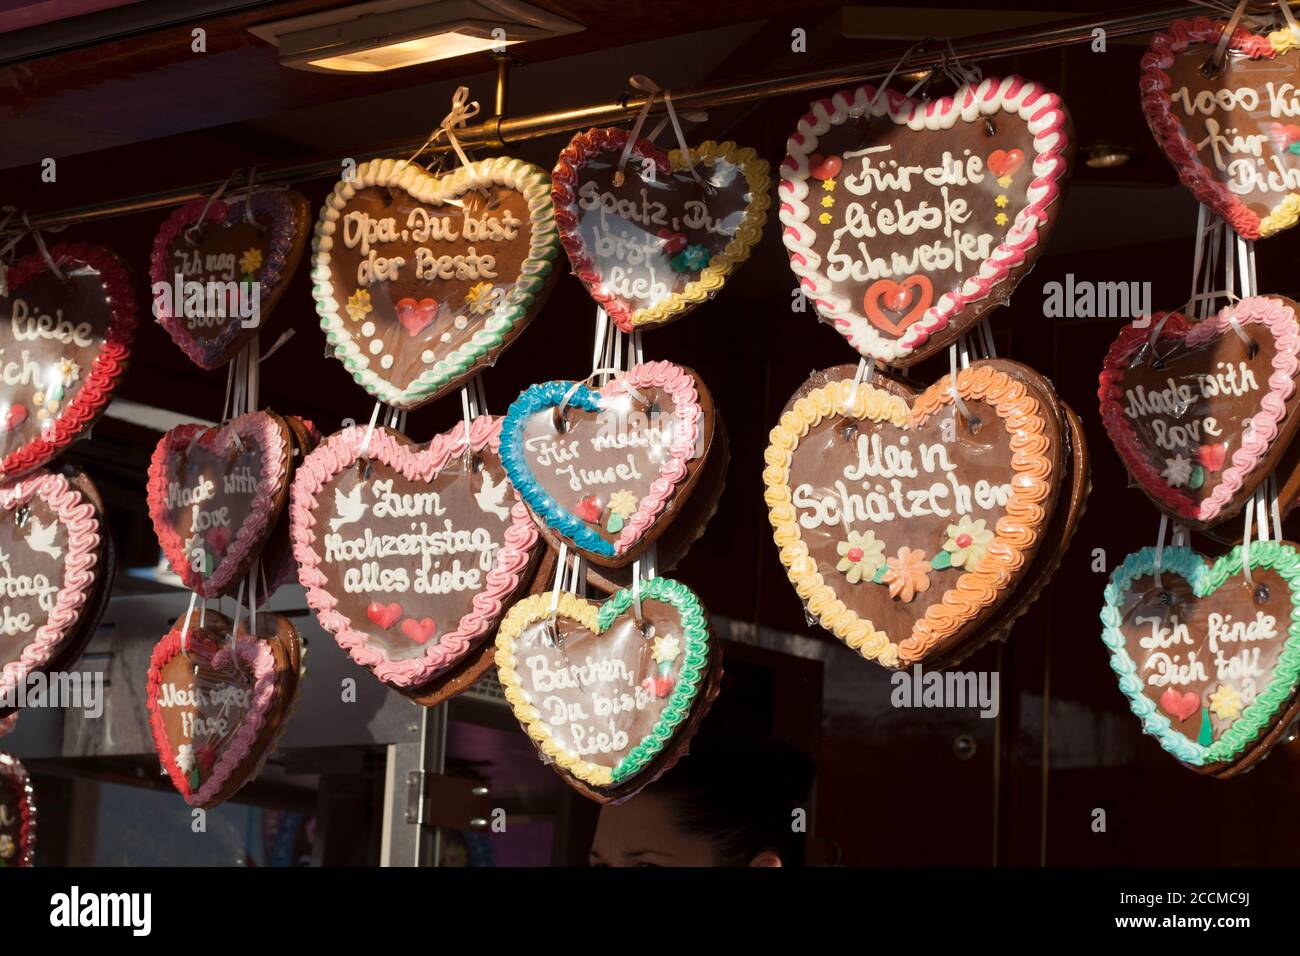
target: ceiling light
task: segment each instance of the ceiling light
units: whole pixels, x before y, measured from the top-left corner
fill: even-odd
[[[1136,151],[1129,147],[1112,144],[1097,144],[1084,148],[1085,163],[1089,168],[1100,169],[1107,169],[1124,165],[1135,159]]]
[[[521,42],[579,32],[583,26],[519,0],[374,0],[366,2],[251,27],[251,33],[278,46],[282,63],[288,67],[323,72],[379,72],[496,49]]]

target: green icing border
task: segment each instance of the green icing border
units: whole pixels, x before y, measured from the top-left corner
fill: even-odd
[[[684,584],[667,578],[654,578],[640,581],[640,598],[657,600],[672,605],[678,612],[686,642],[678,676],[669,700],[652,729],[611,771],[612,781],[617,784],[629,779],[647,767],[661,752],[688,716],[699,690],[709,662],[709,632],[706,612],[698,596]],[[618,591],[601,605],[597,620],[601,634],[634,603],[631,588]]]
[[[518,190],[526,199],[530,212],[531,238],[529,254],[522,263],[520,275],[505,300],[470,340],[423,372],[403,390],[370,368],[370,360],[351,334],[343,317],[344,305],[336,299],[328,262],[329,249],[322,253],[322,239],[327,239],[332,247],[344,200],[341,191],[397,185],[408,167],[406,161],[389,159],[361,163],[352,179],[340,181],[321,208],[312,245],[313,300],[330,348],[361,387],[378,400],[401,409],[412,409],[436,397],[451,384],[468,375],[483,357],[498,347],[533,306],[539,293],[544,289],[560,253],[561,245],[552,202],[550,176],[541,168],[521,160],[501,157],[473,162],[444,177],[433,177],[418,166],[409,167],[438,180],[438,193],[453,196],[480,181],[489,180]]]
[[[1155,547],[1146,547],[1130,555],[1113,572],[1105,590],[1105,605],[1102,610],[1103,642],[1110,651],[1110,664],[1134,714],[1141,719],[1144,732],[1155,737],[1166,751],[1188,764],[1198,767],[1235,760],[1270,724],[1275,715],[1289,703],[1300,680],[1300,554],[1286,542],[1262,541],[1250,544],[1250,568],[1271,568],[1287,582],[1292,601],[1291,623],[1285,644],[1266,689],[1247,707],[1222,736],[1207,747],[1175,730],[1170,720],[1144,692],[1144,683],[1130,655],[1122,632],[1119,605],[1134,580],[1155,573]],[[1176,573],[1190,583],[1197,597],[1208,597],[1243,570],[1240,544],[1209,567],[1201,555],[1189,548],[1169,547],[1163,551],[1162,574]]]

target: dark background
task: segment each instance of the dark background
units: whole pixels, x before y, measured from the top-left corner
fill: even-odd
[[[978,64],[987,76],[1018,72],[1060,92],[1072,112],[1080,147],[1118,143],[1135,155],[1124,167],[1093,170],[1079,162],[1050,245],[1007,307],[992,314],[999,353],[1036,367],[1083,420],[1092,455],[1093,490],[1079,532],[1054,579],[1005,645],[986,649],[964,667],[1001,672],[1002,712],[993,722],[966,713],[892,710],[886,672],[845,652],[827,656],[815,831],[831,859],[853,864],[1276,864],[1293,862],[1300,825],[1291,809],[1300,778],[1300,755],[1285,745],[1243,778],[1221,783],[1184,770],[1142,734],[1110,675],[1097,621],[1105,575],[1092,570],[1095,549],[1104,549],[1106,570],[1155,537],[1159,516],[1128,480],[1100,426],[1095,395],[1102,356],[1119,329],[1117,320],[1048,320],[1042,315],[1043,285],[1072,273],[1079,281],[1151,281],[1155,308],[1172,308],[1187,298],[1196,210],[1151,139],[1139,108],[1136,74],[1146,39],[1112,40],[1103,54],[1083,45]],[[491,114],[491,63],[483,55],[366,77],[320,75],[282,68],[274,50],[247,34],[247,24],[338,4],[301,0],[185,18],[196,4],[165,3],[174,26],[132,32],[118,19],[161,9],[149,1],[33,30],[69,30],[66,42],[103,41],[0,68],[0,200],[36,212],[57,211],[225,177],[233,168],[337,157],[423,137],[445,113],[453,86],[463,82]],[[646,354],[696,368],[713,392],[733,443],[727,490],[707,533],[676,572],[718,614],[759,627],[833,641],[808,623],[775,555],[762,498],[762,456],[768,430],[789,396],[812,372],[857,358],[833,330],[791,307],[794,288],[773,208],[764,241],[716,300],[676,324],[645,334]],[[1014,3],[950,4],[942,16],[880,6],[854,14],[833,3],[543,0],[588,29],[573,36],[519,46],[508,112],[522,114],[617,97],[629,72],[648,73],[664,87],[813,67],[898,47],[898,41],[851,39],[845,26],[873,22],[878,36],[983,33],[1067,14]],[[289,326],[297,333],[263,368],[262,401],[278,411],[306,415],[328,434],[346,417],[367,420],[372,403],[337,361],[325,358],[304,262],[270,321],[263,348]],[[595,309],[577,280],[564,276],[535,322],[484,376],[491,408],[500,413],[519,390],[536,381],[587,374]],[[81,449],[109,502],[125,564],[153,564],[157,551],[145,515],[142,472],[156,436],[106,419]],[[121,395],[127,399],[212,419],[220,413],[226,374],[194,369],[161,329],[144,321]],[[752,145],[776,168],[808,95],[716,110],[687,136]],[[145,303],[148,250],[165,210],[69,228],[60,238],[105,243],[133,265]],[[1299,233],[1259,243],[1260,290],[1294,295]],[[460,417],[460,402],[450,396],[410,416],[408,433],[422,441]],[[514,146],[509,152],[549,169],[567,135]],[[317,209],[333,178],[298,184]],[[946,355],[913,370],[926,383],[946,371]],[[14,52],[28,34],[0,33],[0,59]],[[207,53],[190,52],[190,30],[207,29]],[[808,30],[808,53],[790,52],[795,27]],[[0,30],[23,25],[23,3],[16,15],[0,10]],[[42,183],[40,161],[57,159],[57,182]],[[1106,810],[1106,833],[1092,832],[1093,810]],[[1072,3],[1076,15],[1102,11],[1105,4]]]

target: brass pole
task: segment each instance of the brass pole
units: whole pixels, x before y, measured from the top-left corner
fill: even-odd
[[[1182,16],[1204,13],[1203,6],[1182,2],[1070,19],[1029,30],[1017,29],[952,40],[952,51],[962,58],[983,59],[1035,52],[1092,41],[1094,30],[1104,29],[1108,39],[1151,32]],[[895,46],[889,52],[854,61],[810,70],[722,82],[673,91],[673,102],[678,110],[714,108],[831,87],[847,86],[882,77],[899,61],[905,47]],[[646,101],[643,94],[559,110],[508,118],[501,115],[506,89],[502,62],[498,59],[497,115],[482,123],[465,127],[456,134],[462,145],[493,148],[594,126],[617,124],[634,116]],[[218,180],[183,189],[134,197],[32,217],[33,228],[71,225],[173,206],[210,195],[222,182]],[[293,183],[340,174],[341,160],[335,159],[259,169],[265,182]],[[939,65],[949,53],[948,42],[934,42],[915,52],[906,65],[911,71]],[[415,151],[422,139],[352,156],[357,162]]]

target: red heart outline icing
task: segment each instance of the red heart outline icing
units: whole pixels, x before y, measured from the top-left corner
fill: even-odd
[[[864,310],[871,324],[898,337],[910,326],[921,318],[933,300],[933,286],[929,278],[923,275],[910,275],[901,283],[886,279],[879,279],[867,289],[864,298]],[[916,303],[896,322],[891,321],[881,310],[879,300],[909,289],[915,289],[916,293],[904,305],[908,305],[914,297]]]
[[[203,806],[209,803],[238,770],[245,766],[280,687],[275,657],[268,640],[252,636],[240,625],[234,641],[241,666],[254,677],[252,701],[237,730],[217,759],[211,774],[196,793],[191,790],[188,777],[177,764],[175,752],[166,733],[163,711],[158,702],[163,667],[182,652],[181,628],[185,625],[182,617],[156,645],[151,656],[146,689],[150,729],[158,755],[174,786],[190,806]],[[192,626],[187,636],[190,655],[205,658],[217,669],[229,662],[232,656],[228,632],[222,641],[213,640],[205,631]],[[248,769],[255,771],[258,765],[255,761]]]
[[[1143,113],[1157,143],[1178,174],[1180,180],[1200,202],[1210,207],[1244,239],[1254,240],[1261,237],[1261,218],[1232,193],[1227,185],[1215,179],[1211,171],[1199,158],[1197,147],[1187,136],[1181,123],[1175,115],[1169,91],[1171,80],[1164,70],[1173,64],[1175,57],[1193,43],[1217,44],[1228,23],[1195,16],[1192,20],[1175,20],[1165,31],[1155,35],[1147,52],[1142,58],[1140,83]],[[1231,36],[1225,52],[1243,54],[1251,59],[1274,58],[1278,55],[1268,36],[1255,34],[1239,25]]]
[[[267,539],[278,515],[275,503],[279,490],[288,477],[286,467],[287,443],[282,424],[266,412],[246,413],[216,428],[193,424],[180,425],[166,433],[155,448],[148,471],[147,497],[150,516],[161,547],[170,565],[186,587],[204,597],[218,597],[235,581]],[[184,550],[184,542],[170,521],[167,504],[168,462],[174,454],[196,442],[213,451],[231,448],[236,434],[241,440],[261,445],[262,466],[250,511],[215,568],[206,576],[193,570]]]
[[[505,609],[505,602],[519,591],[540,535],[516,493],[510,511],[510,521],[493,569],[485,576],[485,588],[473,597],[473,608],[450,630],[443,631],[436,641],[428,644],[422,656],[397,661],[337,609],[337,600],[327,589],[315,532],[318,495],[332,478],[356,464],[362,457],[385,464],[412,481],[428,481],[452,459],[466,452],[464,423],[436,436],[423,449],[405,442],[401,437],[385,428],[352,427],[329,436],[298,467],[291,491],[290,516],[294,557],[298,563],[298,576],[322,628],[328,631],[357,664],[371,669],[379,679],[398,687],[413,687],[424,684],[468,655],[497,624]],[[470,423],[469,442],[471,452],[498,454],[502,419],[483,415]]]
[[[53,609],[15,660],[6,665],[0,675],[0,698],[9,695],[32,673],[47,665],[75,632],[98,581],[97,566],[104,532],[99,514],[91,500],[61,474],[43,472],[0,487],[0,512],[9,513],[35,499],[40,499],[50,508],[67,535],[66,551],[62,557],[64,575]]]
[[[53,420],[53,426],[7,455],[0,464],[0,476],[7,480],[29,472],[47,463],[91,427],[110,402],[126,369],[137,322],[137,305],[130,275],[123,261],[108,249],[90,244],[56,244],[47,251],[60,269],[87,267],[99,273],[112,316],[89,372],[72,401],[61,408]],[[28,279],[49,270],[44,257],[38,252],[24,257],[8,269],[9,300]]]
[[[18,759],[8,754],[0,753],[0,786],[8,786],[18,798],[19,825],[17,849],[13,862],[7,865],[14,867],[29,867],[33,865],[37,826],[37,814],[34,791],[24,766]]]

